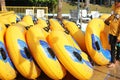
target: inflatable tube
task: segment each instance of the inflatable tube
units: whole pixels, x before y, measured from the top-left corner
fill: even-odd
[[[18,23],[15,23],[20,25],[24,27],[30,26],[28,24],[23,21],[19,21]]]
[[[50,31],[51,30],[47,27],[42,28],[40,24],[35,25],[33,26],[38,26],[40,29],[41,27],[41,29],[43,33],[45,38],[47,37]]]
[[[19,28],[21,32],[23,32],[25,34],[27,30],[25,29],[28,25],[22,21],[21,21],[17,23],[12,25],[13,26],[15,26]]]
[[[15,68],[10,59],[8,55],[7,51],[5,47],[4,40],[4,34],[6,30],[6,26],[5,28],[4,24],[0,23],[0,79],[5,80],[12,80],[16,78],[16,72]]]
[[[50,19],[49,23],[50,21],[50,27],[51,31],[54,31],[59,30],[64,32],[67,33],[66,38],[73,44],[74,44],[75,47],[79,47],[78,46],[75,41],[71,35],[68,34],[71,33],[67,30],[65,29],[67,28],[63,28],[58,21],[54,19]],[[70,21],[66,21],[65,19],[64,23],[66,23]]]
[[[12,14],[12,15],[8,17],[8,21],[12,24],[15,24],[16,23],[17,15],[16,14]]]
[[[88,56],[83,52],[78,48],[80,47],[76,47],[77,45],[74,46],[75,43],[72,43],[71,40],[70,42],[68,38],[66,38],[66,34],[62,31],[58,30],[59,31],[55,30],[57,31],[53,30],[55,31],[51,31],[47,38],[49,44],[55,53],[55,54],[59,60],[70,73],[76,78],[82,80],[86,80],[90,79],[93,73],[93,69],[91,64],[88,59]],[[59,33],[59,37],[58,35]]]
[[[73,36],[69,35],[69,31],[64,29],[59,23],[58,21],[54,19],[50,19],[49,23],[50,21],[50,30],[53,31],[59,30],[64,32],[67,33],[66,37],[70,42],[74,44],[74,46],[78,47],[78,46],[75,42],[75,40],[71,37]],[[69,21],[64,21],[67,22]]]
[[[27,46],[24,35],[22,31],[20,31],[19,27],[14,26],[10,26],[7,30],[6,33],[6,37],[5,35],[6,39],[6,44],[10,57],[16,68],[21,74],[22,75],[26,78],[29,79],[33,79],[37,78],[40,74],[40,70],[36,65],[33,60],[31,54],[30,56],[30,52]]]
[[[73,38],[69,33],[71,33],[67,30],[65,29],[67,28],[63,28],[58,21],[54,19],[50,19],[50,25],[51,29],[50,27],[51,31],[54,31],[59,30],[64,32],[67,33],[66,38],[73,44],[74,44],[75,47],[79,47],[78,46]],[[66,21],[65,19],[64,23],[66,23],[70,21]]]
[[[11,24],[8,20],[4,18],[0,18],[0,23],[2,23],[7,27],[11,25]]]
[[[50,30],[48,26],[46,21],[42,19],[38,19],[37,24],[34,26],[38,26],[43,29],[41,29],[43,32],[45,37],[47,37],[50,31]]]
[[[33,17],[29,15],[25,15],[22,20],[24,22],[30,26],[33,26],[34,24],[32,18]]]
[[[11,12],[5,12],[1,14],[0,15],[2,15],[2,16],[0,16],[0,22],[1,22],[7,25],[11,25],[11,24],[16,23],[16,19],[17,17],[15,13],[11,13]],[[9,13],[8,15],[7,13]],[[3,15],[2,15],[3,14]]]
[[[40,24],[40,27],[44,28],[47,27],[48,27],[48,26],[45,20],[41,19],[38,19],[37,24]]]
[[[109,16],[110,18],[110,14],[103,14],[100,16],[100,20],[101,18],[104,22]]]
[[[46,74],[51,78],[54,79],[61,79],[65,76],[66,72],[64,68],[59,62],[56,57],[54,53],[47,42],[45,37],[41,29],[39,28],[41,27],[39,27],[34,26],[30,28],[27,32],[26,36],[28,44],[34,58],[40,67],[44,72]]]
[[[109,31],[110,27],[109,26],[105,24],[104,30],[102,31],[101,32],[100,37],[103,48],[106,49],[110,50],[109,37]],[[100,18],[101,19],[104,21],[105,20],[111,15],[109,14],[102,14]],[[107,44],[104,44],[105,43]]]
[[[15,13],[14,11],[0,11],[0,17],[3,16],[5,17]]]
[[[49,19],[50,26],[50,30],[58,30],[65,31],[63,27],[61,26],[57,20],[53,19]]]
[[[0,16],[0,20],[1,19],[3,18],[8,20],[9,22],[9,18],[14,16],[16,14],[14,13],[15,14],[4,15],[5,16]]]
[[[88,52],[87,51],[85,43],[85,35],[78,27],[74,22],[63,20],[64,27],[70,32],[70,34],[76,41],[80,47],[84,52]]]
[[[101,19],[92,19],[88,24],[86,31],[85,37],[85,41],[87,49],[89,53],[89,54],[93,60],[94,61],[98,64],[100,65],[104,65],[108,64],[111,59],[110,51],[108,49],[104,49],[101,43],[102,39],[100,37],[101,33],[104,29],[105,25],[103,20]],[[105,41],[102,43],[106,44]],[[103,35],[101,35],[104,37],[107,37]]]

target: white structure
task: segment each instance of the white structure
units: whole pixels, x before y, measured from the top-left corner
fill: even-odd
[[[26,9],[26,15],[29,15],[33,16],[34,14],[34,10],[32,9]]]
[[[37,9],[37,13],[36,17],[39,18],[44,18],[45,17],[45,13],[44,9]]]
[[[90,13],[93,19],[94,18],[99,18],[100,17],[100,13],[97,11],[91,11],[91,13]]]

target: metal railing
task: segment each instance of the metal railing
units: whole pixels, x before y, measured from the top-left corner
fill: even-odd
[[[16,14],[23,15],[29,14],[37,17],[39,16],[40,17],[48,19],[48,7],[39,7],[31,6],[33,7],[28,6],[30,7],[26,6],[6,6],[7,10],[10,11],[14,11]],[[27,11],[28,11],[28,12],[27,13]],[[42,12],[42,13],[41,14],[41,12]]]

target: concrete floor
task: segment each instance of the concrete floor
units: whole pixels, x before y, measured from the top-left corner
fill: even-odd
[[[102,66],[94,65],[93,68],[94,66],[94,71],[93,75],[90,80],[120,80],[120,62],[119,65],[118,65],[114,68],[107,68],[107,66]],[[61,80],[77,80],[77,79],[73,77],[70,73],[66,73],[68,74]],[[48,77],[42,72],[41,76],[37,79],[35,80],[53,80]],[[19,75],[16,79],[17,80],[28,80]]]
[[[96,66],[98,65],[94,66],[94,72],[92,78],[89,80],[120,80],[120,62],[118,66],[117,64],[115,68],[107,68],[107,66]]]

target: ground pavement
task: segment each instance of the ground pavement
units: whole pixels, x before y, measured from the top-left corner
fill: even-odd
[[[107,66],[101,66],[94,64],[93,63],[94,67],[93,65],[94,71],[93,75],[90,80],[120,80],[120,63],[119,61],[119,65],[118,65],[114,68],[107,68]],[[77,80],[77,79],[73,77],[70,73],[66,73],[68,74],[61,80]],[[35,79],[38,80],[53,80],[48,77],[42,72],[42,73],[39,78]],[[21,76],[21,75],[17,75],[19,76],[14,80],[28,80],[24,78]]]

